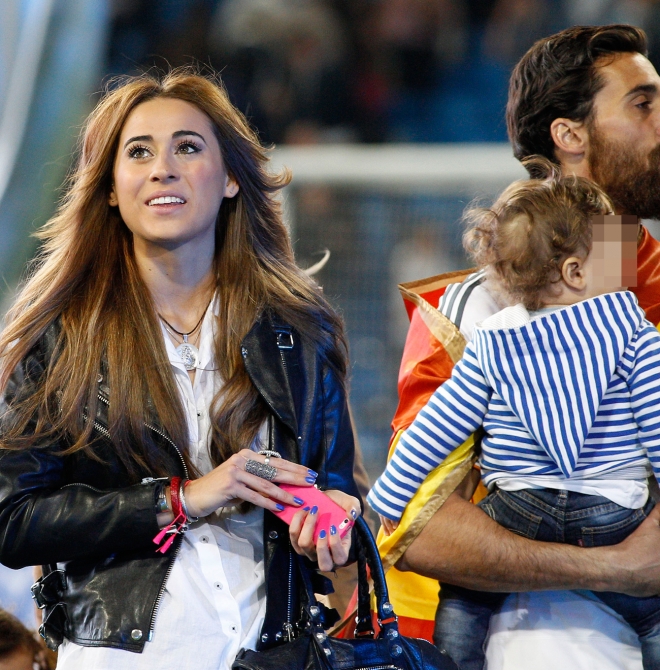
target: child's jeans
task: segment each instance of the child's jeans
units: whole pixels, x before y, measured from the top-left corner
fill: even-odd
[[[532,539],[591,547],[616,544],[626,538],[646,517],[655,504],[650,499],[642,509],[634,510],[622,507],[603,497],[550,489],[527,489],[515,492],[507,492],[496,489],[478,505],[501,525],[519,534]],[[436,618],[434,641],[439,648],[447,652],[462,670],[482,670],[485,660],[484,648],[491,616],[500,606],[508,594],[480,592],[450,585],[442,584],[440,602]],[[593,594],[623,617],[637,633],[641,642],[644,670],[660,670],[660,597],[639,598],[611,592],[602,592]]]

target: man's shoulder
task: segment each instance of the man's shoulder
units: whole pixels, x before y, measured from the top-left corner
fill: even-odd
[[[442,297],[438,306],[439,311],[451,321],[461,332],[466,340],[470,341],[476,324],[486,319],[501,310],[502,306],[498,304],[486,280],[486,274],[483,269],[470,275],[462,282],[449,285]]]

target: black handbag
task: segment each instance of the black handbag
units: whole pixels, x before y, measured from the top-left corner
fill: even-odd
[[[303,634],[295,640],[274,648],[260,652],[242,649],[232,665],[232,670],[459,670],[451,659],[426,640],[402,637],[399,633],[397,618],[390,603],[385,577],[375,541],[366,523],[362,518],[358,518],[354,528],[353,541],[357,543],[358,567],[358,605],[356,621],[355,639],[340,639],[329,637],[322,626],[322,609],[315,597],[308,572],[298,561],[304,589],[304,613]],[[370,597],[366,565],[371,571],[376,596],[378,620],[380,628],[379,636],[375,636],[370,607]]]

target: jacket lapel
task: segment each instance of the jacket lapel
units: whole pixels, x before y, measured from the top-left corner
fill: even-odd
[[[288,336],[283,337],[280,331],[275,329],[268,313],[264,313],[242,341],[241,352],[247,372],[255,386],[277,417],[297,436],[297,423],[295,408],[283,357],[280,350],[280,345],[289,348],[293,346],[300,346],[300,342],[295,342],[293,333]]]

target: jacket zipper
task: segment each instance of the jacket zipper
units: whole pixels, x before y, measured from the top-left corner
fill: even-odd
[[[161,603],[167,582],[173,569],[174,564],[180,550],[181,542],[179,541],[176,546],[172,555],[167,571],[160,588],[152,611],[149,629],[148,640],[152,639],[156,616]],[[174,442],[166,434],[155,427],[145,422],[144,425],[151,430],[169,442],[174,448],[180,459],[185,477],[189,478],[188,470],[180,450]],[[100,392],[97,397],[105,404],[109,407],[109,401]],[[156,479],[147,477],[142,480],[142,483],[149,483],[149,481],[156,481]],[[101,427],[103,433],[109,437],[109,432]]]
[[[144,425],[151,430],[169,442],[173,446],[177,453],[181,462],[183,469],[186,478],[190,478],[187,467],[180,450],[174,442],[166,434],[155,427],[145,422]],[[98,393],[98,399],[109,407],[109,400],[100,393]],[[102,433],[108,437],[110,436],[107,430],[95,422],[94,426],[98,428]]]
[[[153,608],[149,628],[148,641],[151,641],[152,639],[156,616],[161,603],[165,588],[174,566],[175,561],[179,553],[182,541],[178,541],[176,545],[166,572],[166,574],[160,588],[155,602]]]
[[[289,559],[288,582],[287,605],[287,620],[284,626],[289,642],[293,639],[292,610],[292,586],[293,564],[293,558],[292,547],[289,545]]]
[[[84,483],[68,483],[60,488],[64,488],[76,486],[84,487],[92,490],[96,492],[103,493],[103,491],[88,484]]]

